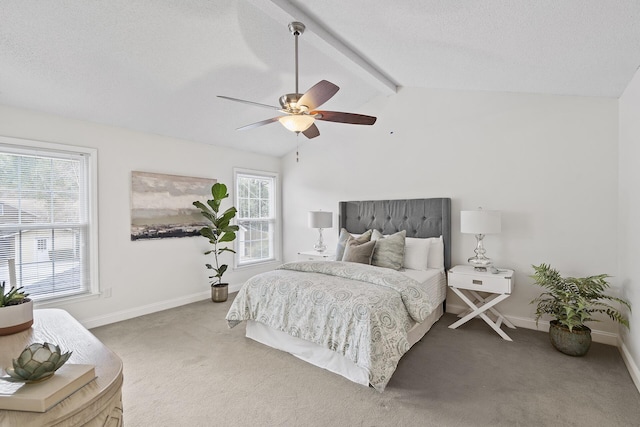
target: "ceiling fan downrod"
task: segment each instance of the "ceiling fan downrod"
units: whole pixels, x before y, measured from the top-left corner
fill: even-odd
[[[298,76],[298,36],[303,34],[306,27],[303,23],[299,22],[291,22],[288,26],[290,32],[294,35],[295,41],[295,93],[297,94],[299,93]]]

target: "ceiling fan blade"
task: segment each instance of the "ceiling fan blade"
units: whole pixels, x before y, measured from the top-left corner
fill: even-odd
[[[217,97],[232,101],[238,102],[260,107],[278,110],[282,107],[278,107],[259,103],[240,99],[224,96],[222,96],[218,95]]]
[[[299,99],[297,105],[306,105],[310,111],[318,107],[330,99],[339,90],[338,86],[325,80],[322,80],[311,88]]]
[[[302,132],[308,139],[311,139],[316,137],[320,135],[320,133],[316,125],[312,124],[308,129]]]
[[[247,130],[251,129],[265,125],[278,121],[279,117],[276,117],[264,120],[247,125],[238,128],[235,130]]]
[[[334,122],[351,124],[368,125],[373,125],[376,121],[376,117],[358,114],[341,112],[329,111],[313,111],[309,113],[315,115],[315,120],[320,120]]]

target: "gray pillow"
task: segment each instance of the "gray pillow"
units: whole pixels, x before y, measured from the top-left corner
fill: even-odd
[[[350,238],[353,238],[360,243],[364,243],[371,240],[372,231],[368,230],[360,236],[355,239],[346,229],[342,228],[339,237],[337,245],[336,250],[335,260],[339,261],[342,260],[345,250],[346,245]]]
[[[371,240],[376,242],[371,262],[372,265],[398,270],[402,268],[404,256],[406,231],[403,230],[392,235],[385,236],[375,229],[372,234]]]
[[[376,245],[376,242],[372,241],[362,243],[357,241],[357,239],[351,238],[347,243],[342,261],[360,263],[367,264],[371,264],[372,255]]]

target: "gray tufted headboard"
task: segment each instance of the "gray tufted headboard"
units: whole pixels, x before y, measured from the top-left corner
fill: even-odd
[[[451,198],[431,198],[424,199],[353,201],[339,202],[339,219],[340,229],[344,228],[351,233],[360,234],[369,229],[377,229],[384,234],[391,234],[405,229],[408,237],[422,238],[443,236],[445,255],[445,269],[449,269],[451,265]]]

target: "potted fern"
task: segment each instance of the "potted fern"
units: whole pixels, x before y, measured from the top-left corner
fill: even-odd
[[[12,334],[23,331],[31,327],[33,323],[33,304],[32,300],[28,298],[28,294],[24,293],[22,287],[12,287],[7,290],[4,280],[0,285],[0,336]]]
[[[619,303],[631,310],[630,304],[625,300],[605,294],[605,290],[611,285],[607,282],[608,274],[603,274],[581,278],[567,277],[562,277],[557,270],[546,264],[541,264],[533,267],[535,273],[531,276],[536,284],[546,289],[540,296],[531,301],[531,304],[537,303],[536,314],[536,324],[542,315],[546,314],[556,318],[550,322],[549,334],[552,345],[559,351],[572,356],[582,356],[586,354],[591,344],[591,329],[584,324],[589,321],[598,321],[592,317],[595,313],[605,314],[612,320],[629,328],[628,318],[610,303]]]
[[[213,254],[214,258],[214,265],[207,263],[206,267],[216,273],[208,277],[211,279],[212,301],[217,302],[223,302],[227,300],[228,294],[228,283],[222,283],[222,277],[228,268],[228,264],[221,264],[219,258],[224,252],[228,252],[235,253],[235,250],[220,244],[233,242],[236,238],[236,233],[240,227],[229,224],[235,216],[237,211],[233,206],[220,213],[221,202],[229,196],[226,185],[219,183],[215,183],[211,189],[212,199],[208,200],[206,205],[198,200],[192,203],[197,207],[208,223],[200,230],[200,234],[208,239],[213,248],[205,252],[205,255]]]

